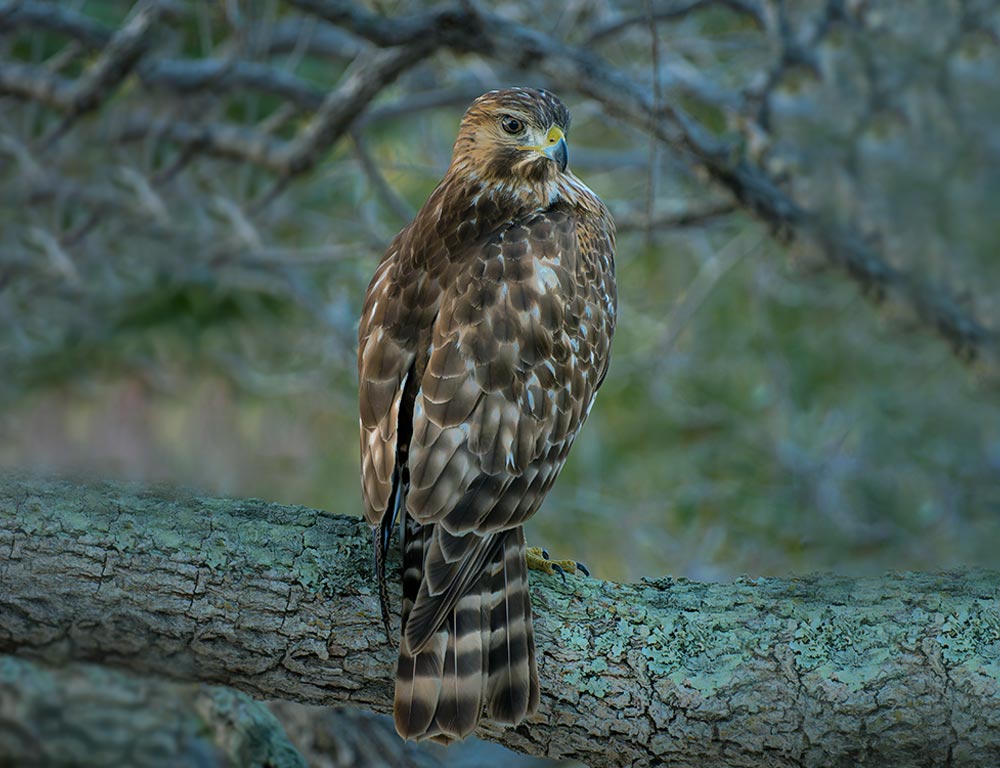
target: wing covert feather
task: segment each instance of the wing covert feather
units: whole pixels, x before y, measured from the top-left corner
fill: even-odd
[[[366,517],[371,524],[378,524],[386,510],[393,487],[400,410],[407,381],[416,356],[414,347],[406,344],[406,335],[393,332],[400,323],[396,295],[397,283],[393,278],[396,251],[391,247],[377,269],[366,294],[359,326],[358,362],[362,489]]]
[[[595,350],[595,339],[609,337],[614,328],[615,292],[604,284],[601,269],[581,267],[584,261],[613,258],[613,235],[585,232],[582,239],[576,218],[555,208],[513,223],[463,258],[464,267],[444,291],[431,336],[427,364],[421,376],[414,409],[414,430],[408,453],[412,481],[407,510],[421,523],[439,522],[456,535],[472,530],[484,534],[518,525],[533,513],[557,474],[586,415],[603,373],[592,364],[607,357],[607,345]],[[581,254],[581,241],[598,246],[593,254]],[[483,482],[483,477],[496,478],[499,482]]]

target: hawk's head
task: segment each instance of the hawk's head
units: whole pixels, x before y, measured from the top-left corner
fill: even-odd
[[[451,165],[460,167],[464,173],[474,173],[483,181],[505,183],[513,181],[543,182],[566,170],[568,159],[566,139],[571,117],[564,104],[553,94],[547,91],[525,88],[510,88],[487,92],[473,102],[463,117]]]

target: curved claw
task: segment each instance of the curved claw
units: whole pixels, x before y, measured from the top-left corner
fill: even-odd
[[[554,562],[551,566],[552,570],[561,577],[564,585],[567,583],[566,574],[565,569],[558,564]]]
[[[552,562],[551,567],[554,572],[561,576],[564,584],[566,583],[566,576],[567,570],[557,562]],[[575,565],[575,573],[581,573],[588,577],[591,575],[588,568],[578,561],[572,561],[573,565]],[[547,560],[550,558],[544,558]]]

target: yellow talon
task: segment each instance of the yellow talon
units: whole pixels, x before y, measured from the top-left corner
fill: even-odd
[[[531,570],[541,571],[549,575],[559,574],[565,579],[565,573],[575,574],[580,573],[590,576],[589,571],[582,564],[572,560],[551,560],[547,551],[540,547],[529,547],[526,552],[527,567]]]

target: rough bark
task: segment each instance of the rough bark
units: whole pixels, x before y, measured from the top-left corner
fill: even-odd
[[[823,575],[792,579],[744,579],[731,584],[700,584],[667,578],[622,585],[593,579],[532,578],[543,704],[536,719],[513,730],[486,723],[477,734],[531,754],[574,757],[592,765],[757,766],[911,765],[1000,765],[1000,580],[995,572],[957,572],[854,579]],[[0,480],[0,652],[53,661],[90,660],[151,674],[224,683],[260,697],[329,704],[350,702],[383,712],[390,707],[395,650],[383,638],[370,576],[369,529],[360,519],[254,500],[204,498],[172,490],[20,479]]]

